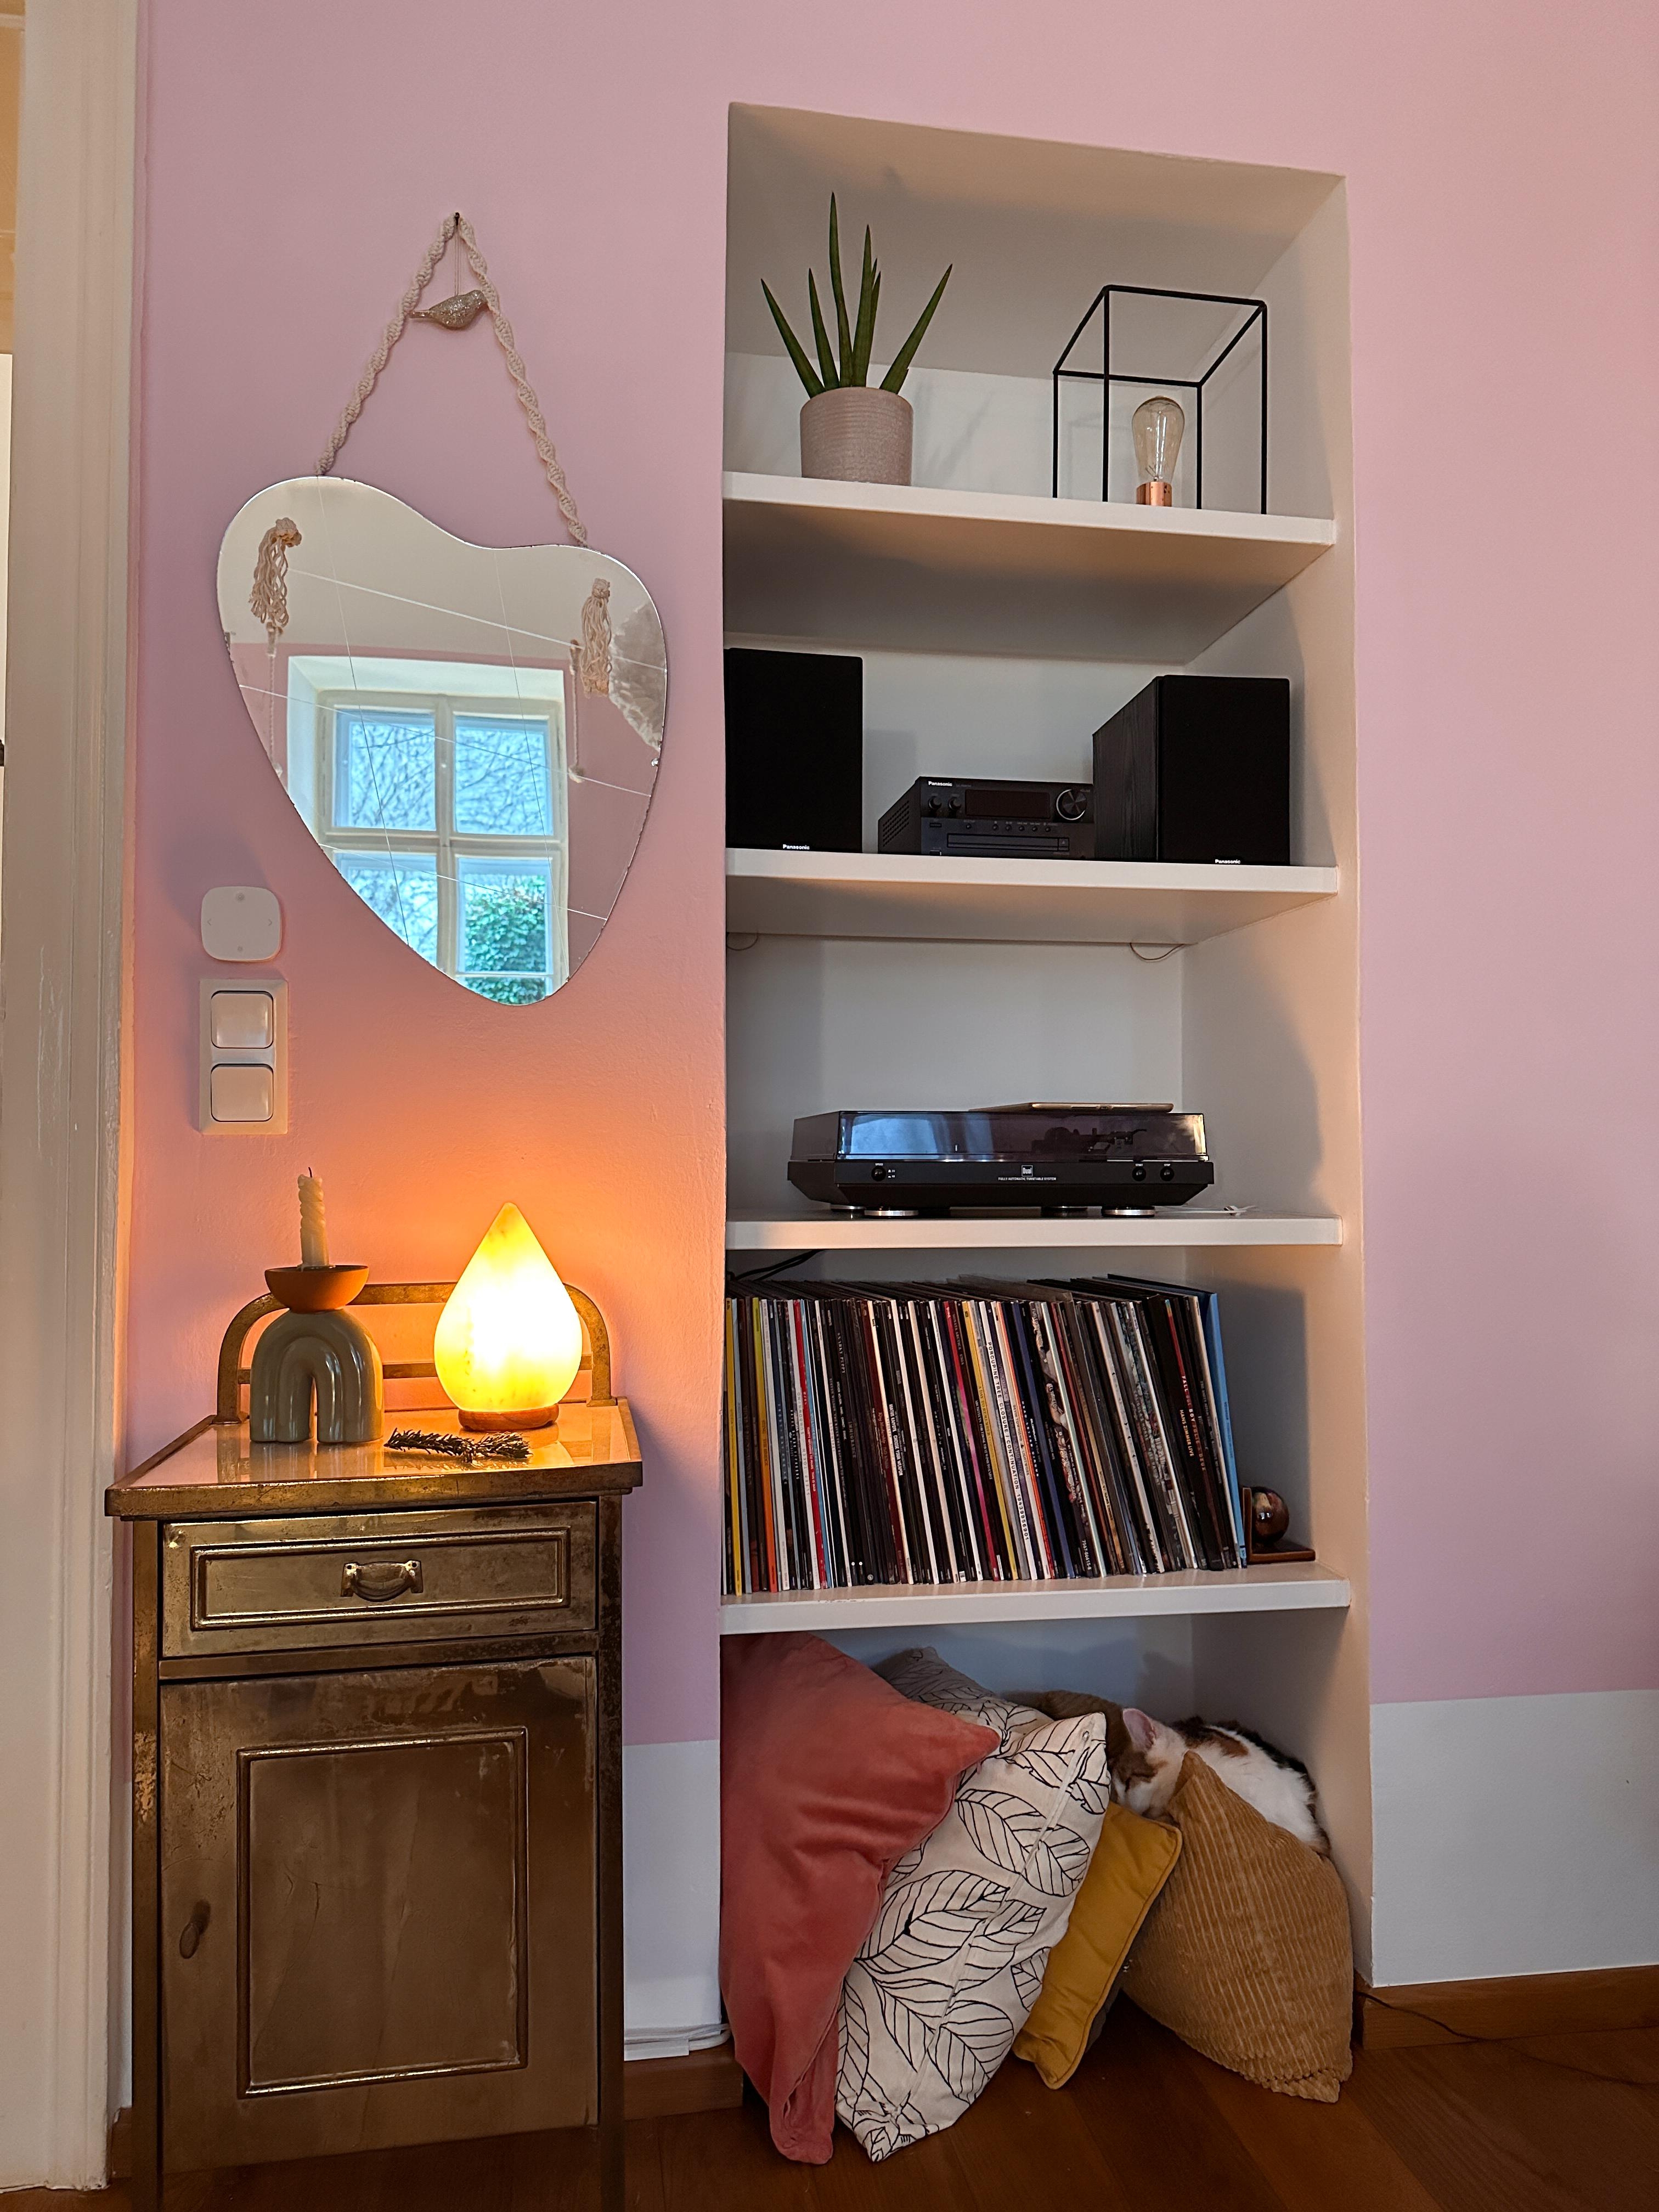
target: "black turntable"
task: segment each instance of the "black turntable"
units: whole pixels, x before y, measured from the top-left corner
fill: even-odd
[[[788,1174],[793,1186],[812,1200],[853,1211],[905,1214],[958,1208],[1133,1213],[1185,1203],[1214,1183],[1214,1167],[1206,1154],[1203,1115],[1176,1112],[1168,1104],[1034,1103],[959,1110],[865,1109],[823,1113],[796,1120]]]

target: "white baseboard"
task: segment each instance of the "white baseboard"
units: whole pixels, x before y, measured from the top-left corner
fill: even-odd
[[[715,2027],[678,2033],[625,2033],[623,2058],[627,2061],[686,2057],[696,2052],[718,2047],[728,2040],[729,2030],[723,2022]]]
[[[624,1746],[625,2043],[630,2057],[679,2055],[717,2043],[724,2038],[718,1977],[720,1888],[720,1745],[712,1741]]]
[[[1642,1965],[1659,1960],[1659,1690],[1388,1704],[1372,1707],[1375,1880],[1372,1980],[1380,1986]]]

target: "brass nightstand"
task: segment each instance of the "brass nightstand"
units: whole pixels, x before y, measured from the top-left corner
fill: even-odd
[[[611,1396],[605,1327],[591,1301],[573,1289],[587,1339],[592,1396],[567,1404],[517,1465],[386,1453],[382,1445],[251,1444],[240,1410],[245,1338],[276,1302],[262,1297],[236,1316],[221,1356],[219,1413],[110,1488],[106,1510],[132,1523],[134,2205],[150,2212],[173,2172],[411,2143],[567,2128],[597,2129],[605,2212],[622,2206],[621,1501],[642,1477],[629,1407]],[[368,1285],[359,1305],[441,1302],[450,1285]],[[419,1412],[422,1427],[455,1429],[454,1414]],[[433,1373],[416,1363],[386,1368],[393,1380]]]

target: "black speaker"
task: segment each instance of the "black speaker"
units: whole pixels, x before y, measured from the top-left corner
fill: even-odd
[[[1169,674],[1157,678],[1094,733],[1095,856],[1100,860],[1290,864],[1290,684],[1285,678]]]
[[[732,647],[725,652],[726,755],[726,842],[733,848],[858,852],[863,848],[863,762],[862,661],[857,657]]]

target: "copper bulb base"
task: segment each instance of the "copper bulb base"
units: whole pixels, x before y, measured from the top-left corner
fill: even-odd
[[[1136,491],[1136,503],[1156,507],[1172,507],[1174,504],[1172,483],[1165,481],[1154,479],[1139,485]]]
[[[554,1425],[558,1416],[556,1406],[506,1412],[485,1411],[458,1407],[459,1425],[463,1430],[473,1432],[507,1432],[520,1431]]]

